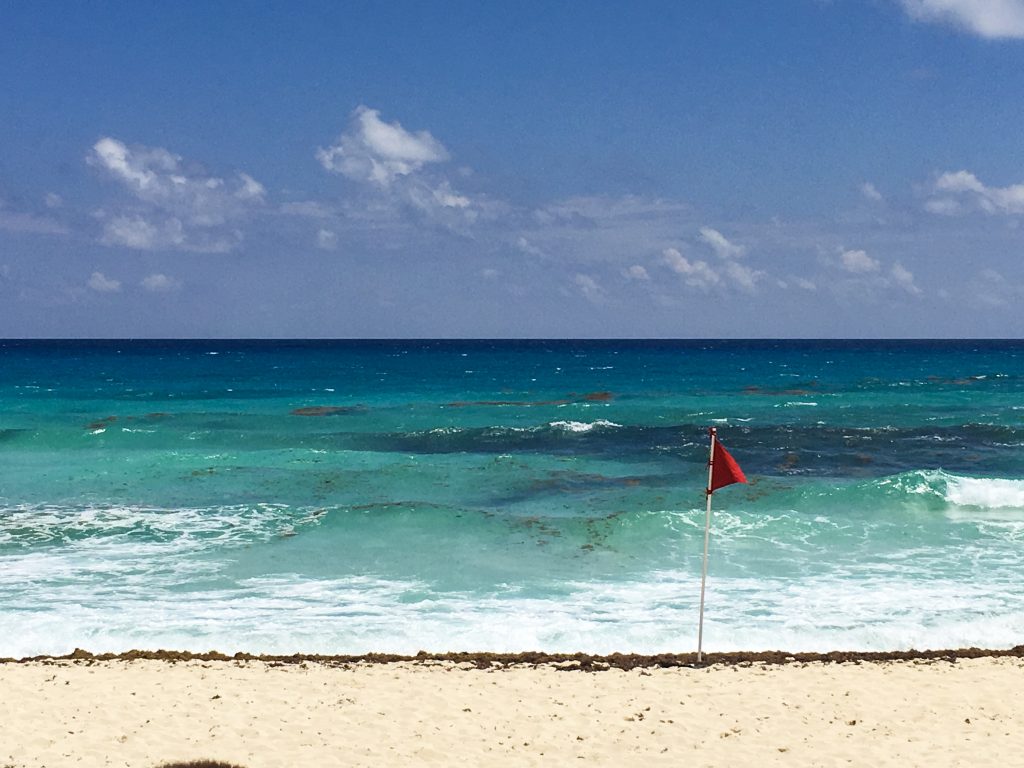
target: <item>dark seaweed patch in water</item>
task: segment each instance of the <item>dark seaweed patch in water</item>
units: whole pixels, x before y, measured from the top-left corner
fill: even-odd
[[[755,385],[747,386],[743,388],[743,393],[749,395],[784,396],[805,396],[822,393],[819,383],[815,380],[807,382],[799,383],[794,388],[779,389],[765,388]]]
[[[631,487],[640,485],[646,478],[636,476],[620,477],[603,475],[598,473],[582,473],[564,470],[555,470],[548,472],[547,478],[537,479],[531,482],[529,490],[534,493],[545,492],[574,492],[606,489],[612,487]]]
[[[533,517],[523,518],[513,521],[514,525],[525,528],[537,536],[536,543],[539,547],[547,544],[549,539],[554,538],[558,538],[562,536],[562,532],[549,521],[539,517]]]
[[[457,401],[446,403],[446,407],[460,408],[474,406],[513,406],[518,407],[559,406],[566,405],[576,402],[610,402],[616,396],[610,391],[598,391],[579,395],[574,392],[568,394],[565,398],[542,400],[495,400]]]
[[[976,375],[965,377],[961,377],[953,378],[931,375],[926,378],[927,382],[931,384],[952,385],[959,387],[977,384],[987,379],[987,375]]]
[[[1015,476],[1024,474],[1024,452],[1006,449],[1008,445],[1024,444],[1024,428],[984,424],[905,428],[889,427],[867,428],[807,424],[733,427],[722,438],[748,474],[862,477],[880,477],[915,469],[941,468],[947,471]],[[360,450],[428,455],[460,453],[497,454],[537,454],[607,458],[623,461],[666,462],[702,465],[706,463],[705,425],[682,424],[673,426],[629,426],[573,432],[546,426],[522,430],[500,427],[396,433],[349,433],[330,436],[336,446]]]
[[[445,404],[445,407],[458,408],[476,406],[513,406],[522,407],[545,406],[556,406],[569,404],[574,401],[567,399],[559,399],[555,400],[529,401],[493,400],[467,401],[454,401]]]
[[[537,454],[607,456],[626,460],[664,453],[666,449],[673,450],[682,443],[681,430],[674,427],[628,427],[605,429],[596,428],[586,432],[573,432],[551,427],[541,427],[530,429],[513,429],[496,427],[459,430],[399,433],[368,433],[347,435],[346,439],[358,450],[427,454],[470,453],[532,453]]]
[[[731,428],[725,437],[730,451],[749,473],[818,476],[875,477],[891,475],[914,469],[939,468],[954,472],[984,472],[988,474],[1015,476],[1024,472],[1024,455],[1019,451],[1006,449],[1007,444],[1024,443],[1024,429],[1001,425],[978,424],[903,428],[891,427],[863,428],[814,424]]]
[[[118,420],[118,416],[115,415],[111,415],[106,417],[96,420],[84,426],[84,428],[90,430],[95,430],[104,429],[111,424]]]
[[[0,442],[5,442],[13,440],[18,436],[29,431],[29,430],[22,428],[5,428],[0,430]]]
[[[614,476],[603,475],[598,473],[583,473],[566,470],[553,470],[546,473],[545,477],[533,479],[522,488],[511,490],[503,494],[492,498],[489,503],[500,507],[529,501],[541,497],[568,494],[584,494],[609,490],[641,487],[675,487],[679,481],[678,474],[665,474]]]
[[[292,415],[312,417],[323,416],[344,415],[359,412],[365,409],[361,406],[306,406],[293,409],[290,413]]]

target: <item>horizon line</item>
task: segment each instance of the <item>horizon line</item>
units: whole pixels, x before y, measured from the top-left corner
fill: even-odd
[[[873,337],[862,336],[840,337],[673,337],[669,336],[605,337],[566,337],[544,336],[510,337],[432,336],[302,337],[214,336],[167,336],[123,337],[114,336],[72,337],[17,336],[13,337],[0,337],[0,344],[16,342],[91,342],[131,343],[140,342],[274,342],[278,343],[297,342],[371,342],[422,343],[453,342],[656,342],[718,343],[723,342],[751,343],[782,342],[1024,342],[1024,337],[1009,336],[1003,337],[921,337],[911,336]]]

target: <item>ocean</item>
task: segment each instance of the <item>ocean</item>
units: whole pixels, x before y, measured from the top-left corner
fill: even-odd
[[[153,649],[333,653],[445,651],[684,652],[696,649],[709,425],[751,480],[714,494],[704,650],[872,650],[1012,646],[1024,642],[1024,341],[1,341],[0,346],[0,656]]]

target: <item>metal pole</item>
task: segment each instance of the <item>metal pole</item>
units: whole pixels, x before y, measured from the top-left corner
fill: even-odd
[[[716,428],[709,428],[710,440],[708,467],[708,479],[706,489],[706,514],[704,538],[703,560],[700,599],[697,662],[701,663],[703,658],[702,649],[703,625],[709,542],[711,515],[712,493],[711,487],[713,474],[714,450],[716,439]]]

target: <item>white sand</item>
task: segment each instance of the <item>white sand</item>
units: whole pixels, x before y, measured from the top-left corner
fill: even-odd
[[[0,664],[0,767],[151,766],[170,760],[209,758],[239,763],[247,768],[416,765],[803,766],[943,766],[1024,765],[1024,659],[977,659],[952,664],[900,662],[829,665],[581,672],[526,668],[467,670],[448,664],[357,665],[346,669],[317,665],[275,667],[264,663],[127,661]]]

